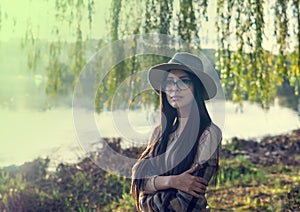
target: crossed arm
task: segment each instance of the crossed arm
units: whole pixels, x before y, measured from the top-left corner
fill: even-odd
[[[217,169],[218,163],[218,152],[220,144],[222,138],[221,133],[219,129],[216,125],[212,125],[209,129],[205,131],[204,135],[201,137],[199,145],[197,154],[195,157],[195,165],[188,170],[178,175],[164,176],[157,176],[149,178],[146,182],[144,189],[144,193],[155,193],[156,191],[169,189],[172,188],[188,193],[198,198],[202,195],[199,194],[204,194],[207,186],[208,182]],[[203,170],[203,166],[201,171],[207,172],[205,180],[203,177],[194,176],[192,175],[202,167],[205,163],[209,164],[210,168],[209,167]]]
[[[142,211],[201,211],[205,209],[207,205],[206,199],[204,195],[207,184],[211,178],[217,170],[216,161],[214,160],[209,160],[207,163],[200,165],[200,169],[198,171],[198,167],[193,167],[185,172],[179,175],[165,176],[159,176],[155,177],[155,186],[156,190],[151,193],[145,194],[141,199],[140,203],[140,207]]]
[[[150,194],[160,190],[166,190],[172,188],[188,193],[196,197],[196,198],[200,198],[202,193],[203,194],[204,194],[206,190],[206,186],[208,185],[208,181],[205,179],[201,177],[191,175],[199,168],[199,165],[194,165],[193,167],[186,171],[178,175],[162,176],[157,176],[150,178],[147,182],[145,186],[145,189],[146,193]]]
[[[213,128],[205,134],[199,144],[198,155],[197,153],[195,163],[200,165],[193,166],[188,170],[178,175],[162,176],[153,176],[145,181],[143,193],[140,203],[141,209],[144,211],[199,211],[203,210],[207,204],[204,194],[209,181],[214,176],[218,169],[218,150],[222,137],[220,132],[217,128]]]

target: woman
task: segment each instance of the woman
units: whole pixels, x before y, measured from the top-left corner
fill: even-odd
[[[216,85],[212,79],[203,70],[203,64],[198,56],[183,52],[175,54],[169,62],[152,67],[149,71],[149,81],[153,89],[159,93],[160,97],[160,109],[161,117],[160,124],[154,131],[150,143],[133,168],[132,186],[131,190],[136,202],[137,211],[198,211],[207,210],[207,202],[204,194],[209,181],[216,173],[218,169],[218,158],[221,139],[221,131],[211,120],[204,101],[212,98],[216,95],[217,89]]]

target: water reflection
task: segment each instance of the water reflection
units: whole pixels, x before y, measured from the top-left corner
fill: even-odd
[[[58,108],[44,112],[24,109],[12,110],[0,108],[0,124],[2,131],[0,135],[1,146],[0,151],[0,166],[4,166],[12,164],[20,164],[33,159],[39,156],[44,157],[49,156],[52,161],[57,163],[60,161],[75,161],[79,158],[85,155],[79,145],[74,127],[71,108]],[[236,106],[230,102],[226,102],[226,111],[225,124],[223,128],[223,137],[225,141],[235,136],[242,138],[258,138],[262,136],[284,133],[300,127],[300,122],[296,111],[286,108],[280,107],[277,101],[268,111],[262,110],[259,105],[244,102],[244,113],[236,112]],[[146,139],[150,136],[151,130],[157,122],[156,115],[149,116],[149,111],[127,111],[127,116],[132,128],[140,135],[139,139]],[[94,115],[99,131],[103,137],[123,137],[119,129],[115,129],[111,113],[106,112],[99,115]],[[130,138],[127,140],[129,146],[137,143],[130,142]]]

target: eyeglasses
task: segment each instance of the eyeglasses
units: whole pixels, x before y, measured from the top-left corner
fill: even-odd
[[[175,82],[176,81],[171,80],[167,80],[163,82],[162,86],[163,90],[168,91],[170,91],[174,89],[174,88],[176,84],[176,87],[180,90],[185,90],[189,88],[192,83],[193,82],[189,79],[181,79],[183,80],[179,80]]]

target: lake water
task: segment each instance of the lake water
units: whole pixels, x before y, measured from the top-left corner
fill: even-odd
[[[75,162],[80,158],[84,157],[85,153],[82,149],[74,125],[72,108],[57,108],[43,112],[21,109],[12,110],[6,109],[0,109],[0,123],[1,129],[0,140],[1,144],[0,153],[0,167],[6,166],[14,164],[19,165],[38,157],[44,157],[48,156],[52,161],[52,165],[56,165],[60,162]],[[261,109],[259,105],[244,102],[244,113],[236,112],[235,106],[230,102],[226,102],[226,109],[224,126],[222,126],[224,142],[235,136],[242,138],[254,138],[258,139],[264,136],[290,132],[291,130],[300,128],[300,123],[298,114],[290,109],[280,107],[276,104],[266,112]],[[136,133],[141,142],[145,142],[150,135],[151,131],[157,120],[153,119],[149,116],[149,112],[143,111],[130,111],[125,114],[127,114],[129,123]],[[95,121],[102,137],[125,137],[120,129],[116,128],[120,123],[116,124],[112,117],[111,113],[106,112],[100,115],[95,115]],[[131,143],[127,138],[129,146],[137,143]]]

